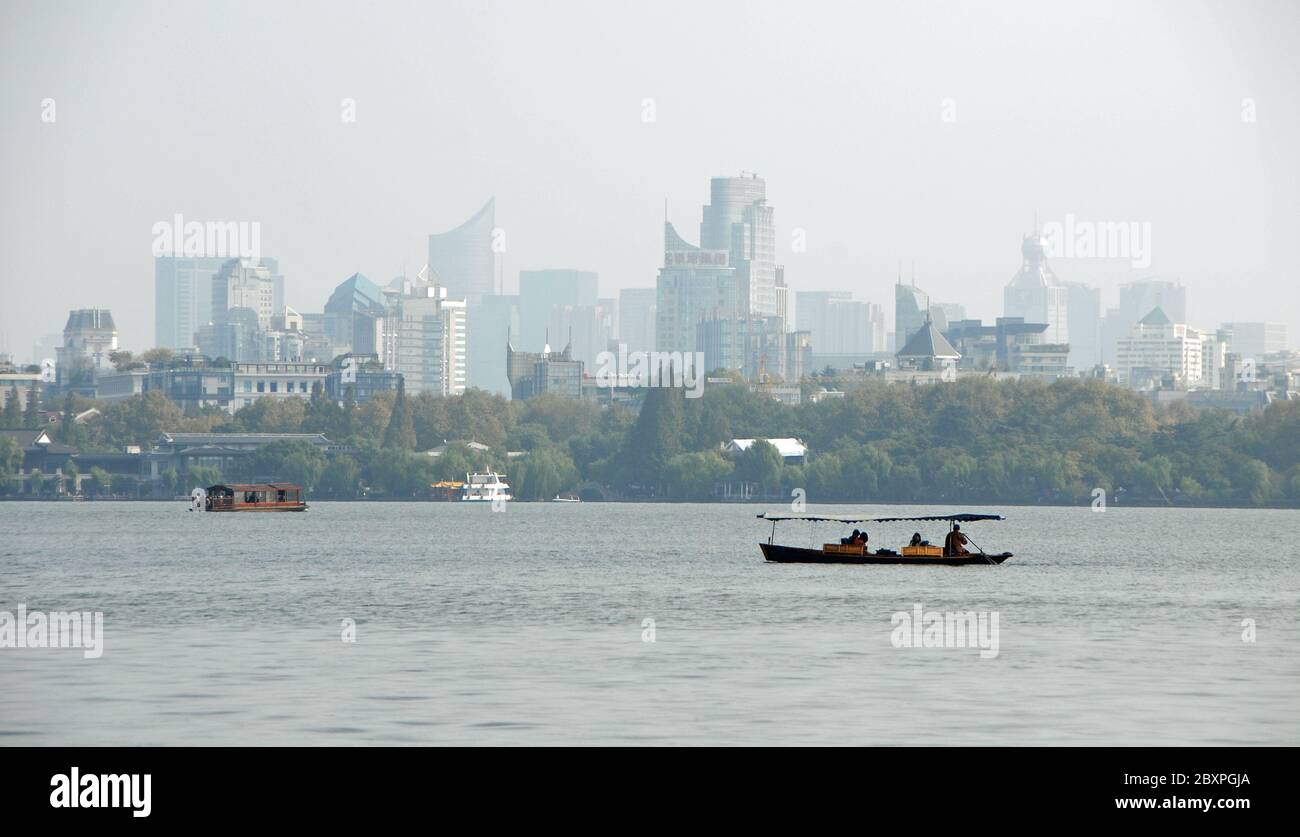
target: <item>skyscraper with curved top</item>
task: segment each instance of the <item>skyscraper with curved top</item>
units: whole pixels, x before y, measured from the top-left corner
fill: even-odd
[[[494,293],[494,270],[493,232],[495,228],[495,197],[488,200],[480,210],[458,227],[447,232],[430,235],[428,239],[428,264],[434,275],[428,278],[446,288],[450,298],[463,298],[471,305],[476,305],[483,297]]]
[[[704,207],[700,231],[700,248],[706,250],[727,250],[730,254],[730,265],[735,268],[743,290],[743,312],[749,316],[783,316],[778,299],[774,215],[774,209],[766,203],[765,181],[752,173],[743,173],[737,177],[717,177],[710,180],[710,203]]]

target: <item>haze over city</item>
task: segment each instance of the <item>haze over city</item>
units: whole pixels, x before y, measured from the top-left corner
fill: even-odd
[[[453,228],[495,195],[497,224],[507,233],[502,273],[511,292],[521,269],[569,267],[599,272],[602,294],[653,285],[662,257],[664,214],[693,241],[711,177],[755,171],[766,180],[777,227],[777,253],[791,290],[838,289],[889,308],[899,264],[936,298],[963,303],[971,317],[994,318],[1034,220],[1150,223],[1151,265],[1139,271],[1125,259],[1055,259],[1059,277],[1098,285],[1108,307],[1120,282],[1154,276],[1186,285],[1190,322],[1207,329],[1225,320],[1275,320],[1300,329],[1296,227],[1300,217],[1300,129],[1294,108],[1300,59],[1289,48],[1300,22],[1295,4],[1097,3],[1075,8],[1016,2],[991,10],[957,2],[865,9],[847,3],[567,4],[454,4],[5,4],[0,46],[0,177],[0,237],[10,261],[0,309],[0,348],[25,358],[36,340],[60,331],[71,307],[110,307],[124,348],[153,345],[152,225],[181,211],[187,219],[259,222],[263,253],[279,260],[289,305],[316,311],[335,285],[358,270],[382,284],[425,263],[427,235]],[[340,119],[341,100],[355,100],[355,123]],[[57,119],[42,120],[46,99],[55,100]],[[804,231],[806,252],[791,249],[796,230]]]
[[[1299,743],[1300,423],[1300,0],[703,0],[0,0],[0,381],[0,742],[26,749],[4,791],[10,810],[119,809],[103,817],[239,821],[429,813],[429,750],[411,770],[392,769],[396,747],[471,747],[896,747],[855,777],[900,818],[934,810],[931,747],[982,747],[980,772],[1012,783],[945,782],[946,808],[1035,818],[1065,806],[1076,823],[1132,808],[1234,813],[1269,807],[1291,771],[1255,754]],[[346,792],[319,767],[347,746]],[[571,796],[559,778],[536,799]]]

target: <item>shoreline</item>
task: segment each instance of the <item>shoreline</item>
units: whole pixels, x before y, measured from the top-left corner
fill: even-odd
[[[922,506],[1033,508],[1075,508],[1092,510],[1090,501],[1075,503],[1033,503],[996,501],[978,502],[917,499],[910,501],[875,500],[810,503],[816,506],[878,506],[899,507]],[[676,505],[787,506],[786,499],[780,498],[736,501],[728,500],[651,498],[637,499],[624,498],[616,500],[583,500],[578,504],[607,505],[634,505],[645,504]],[[1263,505],[1225,505],[1169,504],[1135,502],[1117,503],[1111,501],[1103,512],[1115,509],[1220,510],[1284,510],[1300,511],[1300,505],[1267,504]],[[0,496],[0,502],[33,503],[189,503],[189,498],[130,498],[120,497],[92,498]],[[372,503],[379,504],[406,503],[423,505],[478,506],[489,504],[408,498],[308,498],[307,503]],[[550,500],[529,500],[513,499],[508,504],[543,505],[575,505],[571,503],[554,503]]]

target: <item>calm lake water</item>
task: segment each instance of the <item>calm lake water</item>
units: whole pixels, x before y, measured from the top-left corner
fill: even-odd
[[[198,515],[181,503],[8,503],[0,503],[0,611],[104,611],[105,653],[93,660],[72,649],[0,649],[0,744],[1069,744],[1300,744],[1300,511],[993,508],[1010,520],[970,527],[975,540],[990,550],[1017,553],[1004,566],[945,567],[765,565],[755,546],[771,528],[754,519],[760,505],[514,504],[497,514],[488,505],[315,503],[307,514]],[[977,648],[895,648],[890,616],[920,603],[926,611],[990,611],[999,616],[998,655],[982,660]],[[778,528],[778,541],[797,544],[830,540],[850,528],[790,523]],[[879,516],[933,512],[935,508],[810,506],[808,511]],[[872,526],[872,543],[901,546],[916,524]],[[1254,620],[1255,642],[1243,642],[1243,620]],[[346,619],[355,620],[355,642],[342,641]],[[921,530],[941,539],[940,523]]]

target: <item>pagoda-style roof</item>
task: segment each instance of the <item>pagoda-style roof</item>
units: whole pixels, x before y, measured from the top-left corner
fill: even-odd
[[[927,319],[924,325],[909,339],[904,347],[896,353],[896,357],[901,358],[960,359],[961,355],[941,333],[931,320]]]
[[[1139,321],[1139,324],[1150,326],[1160,326],[1171,325],[1172,322],[1159,305],[1153,309]]]

